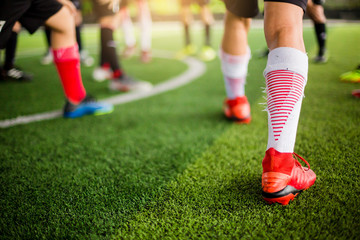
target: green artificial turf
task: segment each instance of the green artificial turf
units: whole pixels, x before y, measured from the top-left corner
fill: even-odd
[[[224,87],[218,59],[207,64],[207,72],[197,80],[181,88],[149,98],[117,106],[112,114],[97,117],[91,116],[73,120],[56,119],[17,126],[0,130],[0,239],[240,239],[357,239],[360,233],[359,182],[360,101],[349,93],[360,85],[340,83],[337,78],[342,72],[350,70],[359,63],[360,24],[345,24],[329,28],[328,46],[330,57],[328,64],[316,65],[310,62],[308,79],[299,126],[295,151],[307,159],[318,176],[314,186],[300,195],[288,206],[266,205],[261,197],[261,163],[267,142],[267,123],[262,90],[264,83],[262,73],[267,60],[258,58],[255,53],[265,47],[262,29],[251,29],[249,40],[253,55],[249,68],[246,90],[252,109],[252,124],[245,126],[228,123],[222,115],[222,103],[224,99]],[[45,67],[38,64],[43,48],[42,33],[32,37],[22,34],[20,40],[18,64],[36,76],[32,83],[1,83],[0,88],[1,107],[0,120],[62,108],[64,100],[54,67]],[[129,74],[156,84],[185,71],[186,65],[178,61],[156,58],[149,65],[142,65],[136,56],[122,63]],[[165,31],[154,28],[153,48],[174,51],[181,47],[182,31]],[[84,83],[87,90],[101,99],[117,94],[107,91],[107,83],[96,83],[91,80],[92,68],[83,68]],[[312,28],[305,28],[304,37],[310,58],[317,52]],[[97,31],[89,29],[85,38],[92,54],[96,56]],[[218,47],[221,37],[221,28],[213,32],[213,44]],[[202,43],[202,32],[193,31],[196,43]]]

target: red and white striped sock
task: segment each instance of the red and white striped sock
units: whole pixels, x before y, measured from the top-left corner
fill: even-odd
[[[294,48],[282,47],[273,50],[269,53],[267,66],[264,72],[266,80],[267,103],[268,121],[268,127],[269,131],[268,136],[268,145],[266,149],[273,148],[280,152],[293,153],[295,142],[298,123],[305,86],[307,81],[308,63],[308,59],[306,54]]]
[[[242,55],[233,55],[226,53],[220,48],[220,56],[222,71],[223,73],[227,98],[231,100],[235,99],[236,97],[240,97],[245,95],[245,90],[246,78],[248,69],[248,65],[251,55],[250,48],[248,48],[248,54]]]

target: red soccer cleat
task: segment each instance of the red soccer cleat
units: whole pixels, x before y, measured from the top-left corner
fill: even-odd
[[[356,89],[352,91],[352,95],[357,98],[360,98],[360,89]]]
[[[251,122],[250,106],[246,96],[242,96],[232,100],[226,99],[224,103],[224,113],[226,117],[230,120],[240,124],[247,124]]]
[[[262,181],[262,195],[265,201],[270,204],[275,203],[279,203],[283,205],[287,205],[292,200],[302,191],[307,189],[313,185],[316,179],[316,175],[310,168],[310,166],[306,160],[296,154],[286,153],[281,153],[273,148],[269,148],[266,153],[262,163],[263,168]],[[303,167],[297,160],[300,159],[306,163],[308,167]]]

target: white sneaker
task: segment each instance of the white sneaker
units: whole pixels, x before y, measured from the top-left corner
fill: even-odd
[[[53,56],[51,51],[47,51],[47,52],[42,58],[40,61],[41,64],[44,65],[48,65],[52,63],[53,61]]]
[[[94,80],[98,82],[102,82],[108,79],[111,79],[112,77],[113,72],[112,71],[109,67],[100,66],[100,67],[95,68],[92,75]]]
[[[81,64],[82,64],[87,67],[89,67],[93,65],[94,63],[94,58],[89,55],[87,50],[81,50],[80,53],[80,58]]]
[[[128,91],[143,91],[141,92],[149,91],[153,88],[152,84],[148,82],[136,80],[129,76],[125,75],[121,77],[123,78],[116,79],[112,79],[109,84],[109,89],[115,91],[127,92]]]

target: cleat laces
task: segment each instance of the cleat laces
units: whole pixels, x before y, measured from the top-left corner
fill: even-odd
[[[293,154],[295,158],[296,162],[295,160],[295,164],[301,167],[301,170],[302,168],[304,172],[305,171],[309,170],[310,168],[310,164],[302,157],[294,152]],[[309,168],[306,170],[304,168],[300,163],[299,160],[303,161],[307,166]]]

